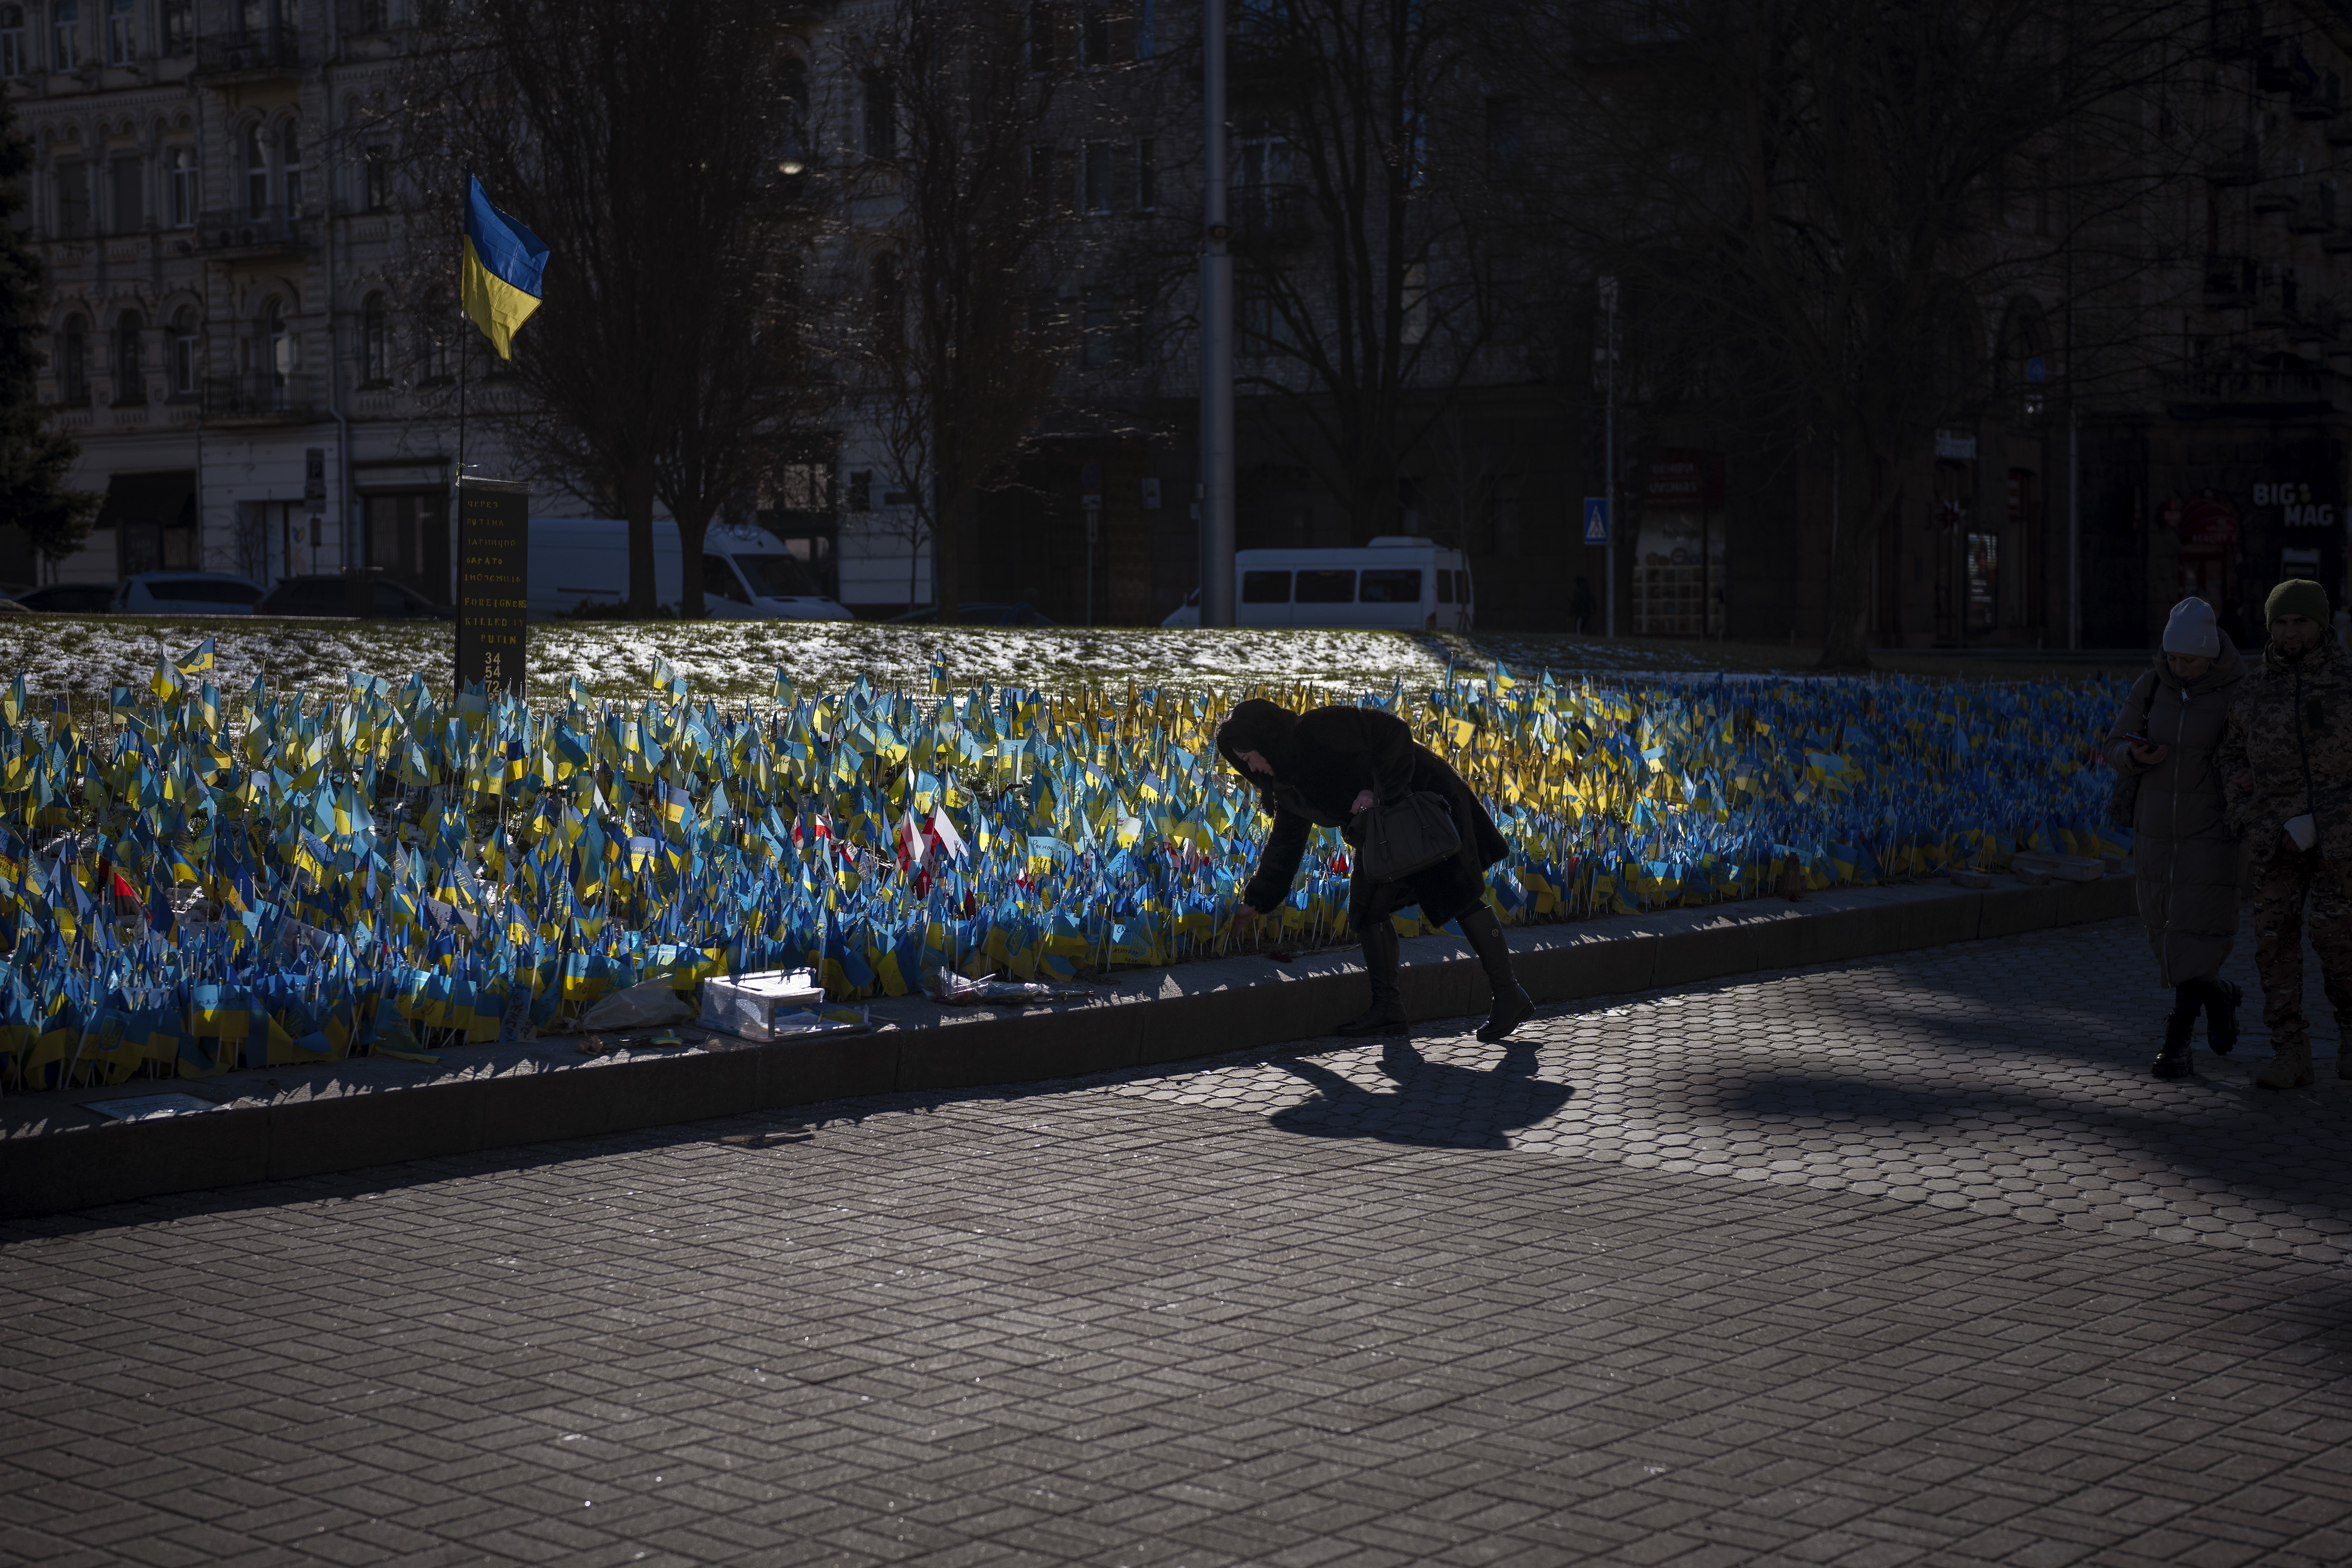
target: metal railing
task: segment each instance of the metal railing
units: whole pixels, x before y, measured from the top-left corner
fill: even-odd
[[[2251,301],[2258,290],[2259,270],[2252,257],[2234,255],[2210,254],[2204,258],[2203,292],[2209,302]]]
[[[196,71],[207,75],[259,75],[297,70],[300,65],[299,39],[294,27],[287,26],[265,32],[200,37],[196,42]]]
[[[2176,400],[2205,403],[2241,406],[2341,402],[2347,380],[2343,374],[2320,368],[2240,367],[2195,371],[2177,381],[2172,391]]]
[[[297,371],[282,376],[265,372],[228,377],[207,378],[203,383],[202,412],[206,418],[308,418],[318,404],[316,377]]]
[[[219,253],[268,254],[308,250],[318,239],[318,218],[307,206],[290,211],[281,205],[271,205],[257,213],[245,207],[203,213],[194,232],[199,247]]]

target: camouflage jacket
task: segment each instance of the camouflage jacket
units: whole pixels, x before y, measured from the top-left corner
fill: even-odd
[[[2241,684],[2214,759],[2224,787],[2229,826],[2242,836],[2251,836],[2257,858],[2267,858],[2288,820],[2309,810],[2315,816],[2322,853],[2330,859],[2352,858],[2352,656],[2327,639],[2301,660],[2289,662],[2266,644],[2261,669]],[[2242,787],[2238,775],[2251,769],[2251,787]]]

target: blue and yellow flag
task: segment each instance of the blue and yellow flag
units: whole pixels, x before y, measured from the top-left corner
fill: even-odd
[[[541,305],[541,279],[549,253],[547,246],[526,227],[491,204],[478,179],[470,175],[461,269],[461,291],[464,311],[489,339],[501,359],[510,359],[511,337]]]

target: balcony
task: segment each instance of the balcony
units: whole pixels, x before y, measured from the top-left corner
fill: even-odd
[[[298,371],[285,375],[260,373],[207,379],[203,382],[202,414],[208,423],[310,423],[319,402],[316,377]]]
[[[2254,185],[2261,178],[2261,153],[2259,138],[2250,133],[2245,136],[2239,152],[2211,161],[2205,165],[2204,176],[2210,183],[2223,186]]]
[[[2299,320],[2297,281],[2294,277],[2266,270],[2262,277],[2253,308],[2252,324],[2258,328],[2287,329],[2295,326]]]
[[[2259,5],[2250,0],[2216,0],[2210,11],[2208,48],[2217,59],[2240,59],[2260,52],[2268,40],[2264,38]]]
[[[2300,198],[2293,189],[2282,183],[2273,183],[2264,188],[2258,189],[2252,201],[2252,208],[2256,214],[2284,214],[2292,221],[2301,209]]]
[[[257,214],[245,208],[205,213],[194,235],[198,247],[215,259],[299,257],[310,256],[318,245],[319,218],[308,210],[289,211],[281,206],[271,206]]]
[[[2304,183],[2298,205],[2289,213],[2287,225],[2292,232],[2304,235],[2324,235],[2334,227],[2336,216],[2334,193],[2320,182],[2310,181]]]
[[[2327,73],[2315,90],[2298,95],[2294,100],[2290,111],[2294,118],[2307,120],[2321,121],[2332,120],[2341,109],[2341,81],[2336,72]]]
[[[1261,250],[1282,250],[1295,248],[1311,239],[1310,209],[1304,190],[1295,185],[1245,184],[1236,188],[1231,211],[1237,240]]]
[[[298,75],[300,68],[299,37],[292,27],[262,32],[197,39],[194,74],[216,82],[290,79]]]
[[[2210,254],[2205,258],[2202,288],[2204,302],[2208,308],[2242,308],[2252,305],[2260,279],[2257,267],[2251,257]]]

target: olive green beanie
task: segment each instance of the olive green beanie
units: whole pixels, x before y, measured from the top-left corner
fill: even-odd
[[[2271,591],[2265,602],[2264,620],[2266,625],[2274,622],[2283,614],[2303,615],[2324,627],[2330,622],[2330,612],[2326,591],[2318,582],[2306,580],[2289,580],[2279,583]]]

